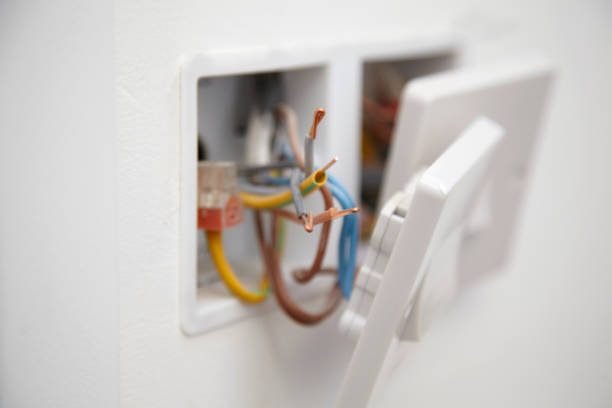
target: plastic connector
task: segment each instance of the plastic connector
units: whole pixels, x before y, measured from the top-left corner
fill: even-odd
[[[198,164],[198,228],[210,231],[220,231],[226,228],[240,224],[243,220],[243,210],[241,201],[239,197],[237,174],[238,174],[237,165],[233,162],[217,161],[203,161]]]

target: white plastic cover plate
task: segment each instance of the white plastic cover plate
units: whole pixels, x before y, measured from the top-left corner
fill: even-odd
[[[366,322],[350,363],[341,390],[338,405],[342,407],[366,406],[392,340],[405,312],[410,310],[429,265],[437,250],[444,246],[444,242],[462,223],[475,200],[486,179],[495,148],[499,146],[503,134],[500,128],[486,119],[481,119],[476,122],[431,165],[416,181],[409,206],[394,247],[382,272],[382,279],[371,305]]]
[[[448,179],[437,187],[431,183],[435,178],[421,177],[395,246],[389,258],[375,296],[366,308],[354,308],[360,316],[362,329],[344,319],[342,328],[349,331],[362,331],[340,393],[339,406],[366,406],[392,337],[396,332],[404,338],[421,329],[422,315],[427,313],[427,296],[423,296],[424,287],[420,283],[425,271],[451,269],[455,279],[467,280],[489,272],[504,262],[510,250],[517,217],[529,173],[532,157],[553,75],[550,65],[543,60],[522,60],[444,73],[414,80],[404,89],[380,203],[385,203],[422,169],[436,163],[426,171],[450,169],[464,159],[464,165],[477,158],[475,145],[456,156],[457,162],[449,161],[447,148],[476,118],[484,116],[501,125],[506,135],[500,143],[499,153],[491,165],[488,180],[471,178],[458,169],[443,173]],[[477,202],[465,207],[450,196],[447,203],[443,198],[452,184],[452,190],[461,192]],[[417,199],[418,194],[431,197],[427,206]],[[479,184],[481,191],[465,189],[474,183]],[[425,286],[439,286],[439,280],[425,282]],[[436,203],[436,193],[440,202]]]

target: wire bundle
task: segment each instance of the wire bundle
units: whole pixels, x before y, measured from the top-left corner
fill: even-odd
[[[340,237],[338,252],[338,279],[343,297],[349,299],[353,285],[359,233],[359,225],[357,213],[344,216]],[[304,156],[300,153],[297,121],[296,116],[292,109],[286,105],[280,105],[278,111],[285,124],[291,148],[291,158],[299,163],[305,163]],[[329,174],[327,186],[333,197],[340,205],[343,210],[348,210],[356,208],[355,203],[348,192],[333,175]],[[305,151],[309,153],[307,157],[312,155],[312,142],[316,137],[316,127],[322,118],[323,109],[319,109],[315,113],[309,136],[305,142]],[[313,276],[304,276],[298,273],[295,278],[301,282],[307,281]],[[282,185],[288,183],[287,179],[278,178],[275,182]]]
[[[358,218],[355,203],[341,183],[326,171],[338,160],[334,159],[319,169],[314,170],[314,142],[316,138],[317,128],[325,113],[322,108],[315,111],[311,128],[305,141],[303,152],[300,147],[296,114],[288,105],[279,105],[276,109],[277,116],[284,127],[288,137],[277,144],[279,160],[275,163],[260,164],[242,167],[238,172],[242,179],[239,196],[244,206],[253,210],[257,239],[265,272],[258,291],[252,291],[244,287],[232,271],[222,251],[220,235],[207,231],[207,238],[212,260],[229,290],[240,299],[248,303],[262,302],[267,295],[270,282],[279,304],[290,317],[302,324],[316,324],[331,314],[343,298],[349,298],[353,287],[358,239]],[[337,278],[330,290],[325,304],[319,312],[306,311],[292,299],[283,276],[280,258],[280,248],[283,243],[278,231],[282,229],[281,219],[301,224],[306,232],[311,233],[318,224],[322,226],[315,255],[310,266],[293,271],[292,275],[296,282],[303,284],[310,282],[318,273],[337,273]],[[332,220],[343,218],[339,242],[337,269],[326,268],[322,265],[330,235]],[[324,211],[314,215],[306,209],[303,197],[318,190],[324,204]],[[266,235],[264,223],[265,212],[269,219],[269,230]],[[340,205],[340,209],[333,207],[334,200]],[[289,211],[286,207],[292,204],[295,211]]]

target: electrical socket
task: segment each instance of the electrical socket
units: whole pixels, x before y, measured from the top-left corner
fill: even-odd
[[[342,181],[353,196],[357,197],[360,178],[361,97],[365,72],[370,64],[385,62],[399,64],[407,75],[433,72],[447,68],[457,48],[457,43],[451,35],[437,34],[416,39],[395,38],[334,46],[304,47],[293,46],[282,49],[253,49],[218,52],[196,55],[183,61],[180,79],[181,141],[181,216],[180,313],[182,330],[189,335],[202,333],[276,308],[273,298],[259,305],[245,305],[228,293],[218,279],[196,228],[196,199],[198,134],[205,142],[208,158],[214,160],[241,160],[244,141],[239,135],[245,106],[255,97],[249,84],[257,73],[280,73],[284,82],[287,102],[297,111],[300,121],[300,133],[305,136],[314,108],[324,107],[328,113],[321,126],[314,154],[321,161],[337,154],[341,160],[331,171]],[[243,239],[254,235],[249,214],[245,214],[247,220],[243,225],[225,230],[227,254],[238,274],[244,277],[260,275],[262,267],[257,255],[254,239]],[[287,225],[290,237],[285,248],[284,271],[306,263],[314,251],[315,239],[296,226]],[[325,292],[330,283],[323,278],[308,285],[292,285],[289,289],[298,291],[298,298],[306,299]],[[338,227],[333,226],[325,265],[336,265]],[[322,205],[313,197],[307,204],[315,210]]]

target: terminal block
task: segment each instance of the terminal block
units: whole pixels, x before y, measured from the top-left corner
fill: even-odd
[[[198,207],[197,216],[199,229],[214,231],[220,231],[226,228],[240,224],[243,220],[243,210],[241,201],[238,194],[237,169],[235,162],[223,161],[203,161],[198,164]]]

